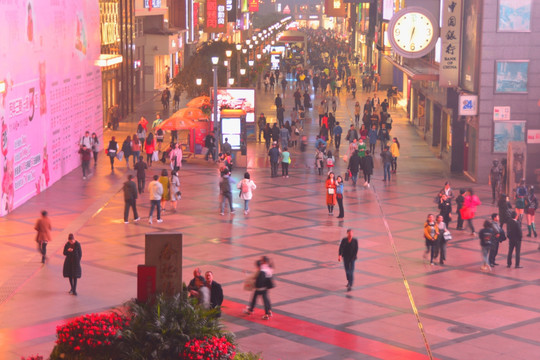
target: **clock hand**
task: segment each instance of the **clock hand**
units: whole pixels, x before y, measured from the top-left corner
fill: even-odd
[[[415,31],[415,27],[414,26],[412,31],[411,34],[410,43],[412,41]]]

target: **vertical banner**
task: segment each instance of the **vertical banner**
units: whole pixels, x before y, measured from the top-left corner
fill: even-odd
[[[227,14],[226,7],[226,0],[206,0],[206,27],[205,31],[208,33],[220,33],[226,31]]]
[[[453,87],[458,86],[459,80],[459,75],[461,27],[462,19],[461,13],[462,9],[462,0],[443,0],[442,11],[441,44],[441,58],[439,72],[439,86],[444,87]]]
[[[0,33],[0,126],[1,135],[0,170],[1,185],[0,190],[0,216],[5,215],[35,195],[43,191],[65,175],[80,165],[79,142],[85,131],[95,132],[102,144],[103,125],[102,110],[102,90],[101,69],[93,64],[98,58],[101,50],[99,5],[97,1],[74,0],[64,1],[19,0],[15,1],[0,1],[0,22],[2,26]]]
[[[227,22],[231,22],[236,23],[237,19],[237,8],[238,8],[237,4],[237,0],[226,0],[227,20]]]

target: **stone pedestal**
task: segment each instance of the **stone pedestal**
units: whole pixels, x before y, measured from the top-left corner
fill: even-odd
[[[156,292],[172,295],[182,292],[182,246],[183,242],[181,233],[161,233],[147,233],[145,236],[145,266],[156,266]]]

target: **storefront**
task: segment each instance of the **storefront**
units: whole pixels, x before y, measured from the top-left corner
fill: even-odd
[[[184,57],[183,51],[184,47],[181,32],[177,31],[169,31],[163,30],[158,34],[146,33],[144,36],[144,87],[145,91],[151,91],[159,89],[167,85],[167,80],[171,79],[176,75],[183,65]]]

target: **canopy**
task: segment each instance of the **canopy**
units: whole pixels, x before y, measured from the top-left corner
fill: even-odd
[[[204,103],[209,104],[212,102],[211,101],[210,97],[206,96],[200,96],[193,99],[187,103],[187,107],[190,108],[201,108]]]
[[[187,130],[198,127],[197,122],[202,121],[207,122],[208,116],[202,112],[202,110],[195,108],[186,108],[176,111],[171,117],[164,121],[155,128],[160,129],[171,131],[172,130]]]

